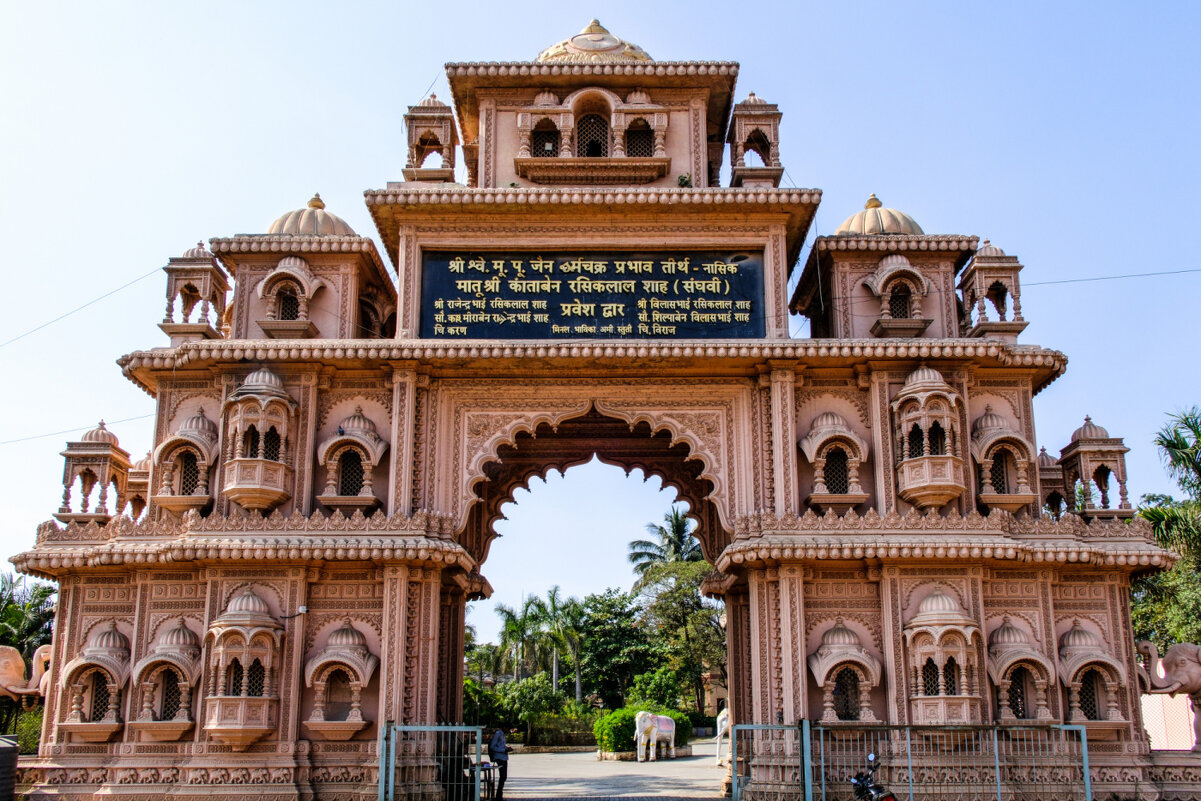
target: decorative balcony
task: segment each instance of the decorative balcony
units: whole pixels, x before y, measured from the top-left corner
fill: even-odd
[[[372,494],[347,496],[339,495],[323,495],[317,496],[317,501],[330,508],[343,510],[349,517],[356,509],[366,515],[381,504],[380,500]]]
[[[208,506],[212,499],[207,493],[203,495],[154,495],[153,500],[156,505],[177,514],[184,513],[192,509],[201,510]]]
[[[194,722],[186,719],[174,719],[170,720],[141,720],[131,721],[127,724],[132,731],[139,732],[142,741],[167,742],[177,741],[194,726]]]
[[[270,339],[303,339],[315,337],[318,328],[311,320],[304,319],[281,320],[277,319],[266,319],[256,321],[257,324]]]
[[[933,321],[932,318],[905,318],[881,317],[874,322],[870,330],[871,334],[876,337],[887,338],[912,338],[921,336]]]
[[[672,160],[666,157],[641,157],[607,158],[572,157],[545,158],[533,157],[516,157],[514,161],[515,170],[519,176],[538,184],[561,185],[630,185],[647,184],[666,176]]]
[[[123,722],[115,721],[100,721],[96,722],[68,720],[58,725],[58,729],[71,734],[73,740],[81,742],[94,743],[102,743],[110,741],[124,726]]]
[[[870,494],[861,492],[857,493],[830,493],[826,492],[820,493],[815,492],[809,495],[806,501],[807,505],[821,511],[832,508],[836,514],[842,515],[851,509],[868,500]]]
[[[920,508],[938,508],[960,496],[966,490],[963,475],[963,460],[955,456],[946,454],[906,458],[898,467],[898,492],[902,499]]]
[[[278,699],[273,697],[217,696],[206,699],[206,724],[203,729],[221,742],[231,746],[234,751],[243,751],[250,745],[276,730],[276,712]]]
[[[1038,499],[1034,493],[1009,493],[1001,494],[989,491],[990,492],[982,492],[977,496],[980,502],[991,509],[1002,509],[1012,513],[1016,513]]]
[[[929,696],[919,695],[910,698],[911,721],[916,725],[954,725],[977,724],[982,722],[981,703],[979,697],[964,695],[947,695]]]
[[[235,458],[226,462],[224,492],[233,501],[248,510],[269,510],[290,498],[294,470],[288,465],[278,461],[260,458]]]

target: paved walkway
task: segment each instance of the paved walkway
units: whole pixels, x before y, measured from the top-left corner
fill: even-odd
[[[511,756],[505,799],[620,798],[626,801],[637,798],[719,798],[727,767],[714,765],[715,750],[712,740],[693,741],[694,756],[650,763],[598,761],[595,752],[582,752],[547,754],[529,754],[515,753]]]

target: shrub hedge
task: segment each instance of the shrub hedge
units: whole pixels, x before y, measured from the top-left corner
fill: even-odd
[[[637,712],[645,710],[641,707],[633,706],[612,711],[598,719],[594,725],[593,730],[598,748],[603,751],[614,752],[635,750],[635,740],[634,720]],[[675,746],[686,745],[691,734],[692,726],[687,715],[677,710],[658,708],[644,709],[655,714],[671,717],[676,722],[675,737]]]

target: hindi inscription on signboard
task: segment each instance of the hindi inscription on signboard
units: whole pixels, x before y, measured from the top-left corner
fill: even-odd
[[[717,251],[544,253],[433,251],[423,253],[421,337],[432,338],[502,339],[610,338],[755,338],[764,336],[762,252]]]

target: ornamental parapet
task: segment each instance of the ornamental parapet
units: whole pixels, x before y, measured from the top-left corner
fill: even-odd
[[[1177,555],[1156,545],[1149,522],[1139,519],[1126,522],[1094,520],[1088,524],[1071,514],[1060,520],[1019,518],[998,509],[986,517],[973,510],[968,516],[925,514],[912,510],[903,517],[894,511],[882,517],[872,508],[861,517],[852,510],[841,516],[829,512],[821,517],[811,510],[802,515],[776,515],[766,511],[736,519],[734,540],[717,558],[715,568],[725,574],[741,566],[812,560],[865,559],[931,559],[986,560],[1074,564],[1130,568],[1168,568],[1177,560]]]
[[[422,360],[434,366],[460,366],[466,362],[490,361],[490,369],[529,360],[587,360],[590,365],[613,367],[652,365],[659,370],[685,366],[694,361],[726,360],[724,367],[745,367],[748,371],[765,360],[798,360],[812,367],[844,365],[852,361],[891,359],[901,360],[974,359],[985,365],[1039,370],[1033,391],[1039,392],[1065,372],[1068,359],[1060,350],[988,340],[943,339],[885,340],[876,339],[753,341],[676,340],[666,341],[645,340],[584,342],[460,340],[303,340],[209,340],[183,343],[180,347],[131,352],[117,360],[125,376],[153,395],[156,381],[149,371],[190,369],[248,361],[313,361],[354,364],[366,362]]]
[[[473,571],[477,564],[462,546],[450,539],[450,521],[442,516],[422,511],[410,517],[379,513],[366,517],[357,511],[349,517],[340,514],[285,517],[277,511],[269,516],[234,514],[227,517],[202,518],[193,511],[178,519],[135,522],[126,517],[116,518],[106,526],[70,524],[62,528],[50,521],[39,526],[36,548],[10,558],[19,571],[50,578],[77,570],[197,561],[406,561]]]

